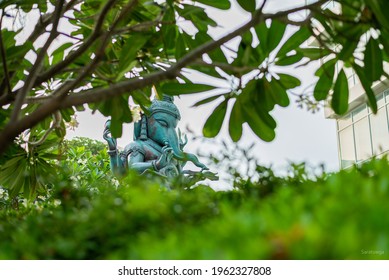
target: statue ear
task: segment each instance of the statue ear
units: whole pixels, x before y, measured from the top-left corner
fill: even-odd
[[[147,140],[147,117],[144,115],[142,115],[140,121],[134,123],[134,140],[139,140],[137,139],[143,140]]]
[[[142,140],[146,140],[148,139],[147,132],[147,117],[144,115],[142,115],[141,120],[140,135],[139,139]]]
[[[141,127],[141,121],[138,121],[134,123],[134,132],[133,139],[135,140],[139,139],[140,135]]]

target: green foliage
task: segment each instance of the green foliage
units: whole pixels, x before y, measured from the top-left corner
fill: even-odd
[[[277,13],[263,13],[261,9],[267,10],[267,3],[262,7],[254,0],[236,1],[246,12],[247,22],[240,27],[225,31],[218,37],[213,38],[209,29],[221,26],[215,14],[218,9],[225,11],[231,8],[231,1],[150,1],[144,0],[133,2],[120,0],[104,1],[86,0],[75,6],[73,1],[65,1],[62,13],[55,13],[59,2],[20,0],[15,1],[2,1],[0,5],[5,14],[1,17],[0,102],[1,109],[0,118],[0,153],[26,129],[55,129],[59,137],[64,137],[64,130],[54,126],[67,120],[86,104],[112,119],[112,135],[121,136],[122,124],[132,122],[129,105],[131,99],[144,108],[149,104],[152,86],[162,93],[173,95],[192,94],[216,89],[226,102],[221,108],[216,106],[204,128],[207,136],[215,136],[220,130],[220,124],[227,118],[231,138],[236,141],[240,140],[242,124],[246,123],[257,136],[265,141],[272,141],[275,136],[276,123],[271,114],[275,106],[289,106],[289,90],[299,87],[300,83],[295,76],[282,74],[292,67],[304,67],[312,62],[325,61],[316,73],[319,79],[314,85],[313,97],[318,101],[327,100],[337,114],[345,114],[348,94],[343,73],[355,72],[365,90],[371,110],[376,113],[376,102],[372,88],[373,83],[386,76],[382,61],[389,61],[389,22],[383,12],[387,7],[386,1],[364,0],[354,0],[318,2]],[[231,87],[227,88],[192,81],[190,75],[194,70],[211,79],[223,80]],[[41,16],[29,35],[21,36],[21,30],[31,12]],[[61,25],[66,22],[73,27],[64,32],[48,31],[48,26],[57,22],[60,30],[64,30]],[[303,11],[301,21],[294,23],[283,20],[298,11]],[[299,101],[310,104],[310,92],[301,94]],[[195,105],[201,105],[212,101],[217,98],[206,96]],[[49,33],[47,43],[38,40],[43,33]],[[232,40],[238,42],[237,47],[231,48],[228,43]],[[62,120],[56,122],[53,117],[59,111]],[[217,124],[210,124],[216,118]]]
[[[42,137],[43,131],[31,131],[27,141],[19,140],[22,142],[19,146],[15,144],[14,149],[8,150],[8,155],[4,158],[9,158],[0,165],[0,184],[8,189],[10,197],[14,197],[22,192],[25,198],[30,199],[41,193],[46,193],[48,185],[52,183],[56,170],[56,161],[59,157],[58,151],[59,141],[58,137],[52,134],[42,143],[36,145],[32,143],[34,139],[38,139]]]
[[[109,163],[106,153],[106,146],[104,143],[86,138],[76,138],[70,141],[60,142],[58,137],[52,133],[48,137],[43,143],[36,145],[31,142],[34,139],[41,137],[31,132],[27,141],[21,140],[21,145],[16,145],[11,149],[8,150],[9,155],[0,166],[0,186],[7,190],[7,194],[13,199],[19,200],[18,196],[21,195],[28,201],[33,201],[39,196],[46,196],[54,186],[59,183],[61,179],[70,180],[77,178],[76,183],[79,187],[85,187],[93,185],[93,182],[100,180],[104,181],[110,172]]]
[[[250,149],[228,146],[212,160],[232,175],[233,190],[216,192],[203,185],[188,189],[176,188],[168,192],[157,180],[131,173],[119,183],[110,176],[108,162],[99,156],[101,143],[77,139],[65,143],[67,150],[67,159],[48,194],[31,201],[19,199],[9,199],[6,190],[0,189],[0,259],[7,259],[387,259],[389,219],[385,218],[389,208],[387,197],[389,193],[388,161],[384,159],[372,161],[361,166],[331,174],[318,170],[311,171],[303,164],[292,164],[285,176],[277,176],[271,168],[260,166],[251,154]],[[383,252],[375,254],[364,254],[365,251]]]
[[[345,72],[341,70],[338,75],[337,79],[334,86],[334,90],[331,104],[335,112],[340,115],[346,113],[348,108],[348,99],[349,95],[348,82]]]

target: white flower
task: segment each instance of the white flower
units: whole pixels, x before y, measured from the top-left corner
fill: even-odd
[[[140,120],[141,118],[141,110],[140,106],[133,106],[130,108],[132,115],[133,121],[136,122]]]
[[[114,186],[117,187],[119,186],[119,181],[117,179],[113,178],[111,181]]]
[[[61,201],[59,199],[55,199],[53,203],[56,208],[58,206],[61,205]]]
[[[36,210],[41,211],[43,208],[38,201],[35,201],[34,204]]]
[[[27,208],[28,203],[27,199],[22,199],[21,201],[24,207]]]
[[[80,159],[76,162],[79,164],[84,165],[87,163],[87,160],[85,159]]]

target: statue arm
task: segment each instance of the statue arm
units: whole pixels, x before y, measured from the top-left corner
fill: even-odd
[[[129,168],[133,169],[140,173],[143,173],[145,170],[150,169],[154,169],[153,162],[144,162],[144,157],[141,153],[137,152],[133,152],[129,157],[128,160],[128,164]]]
[[[162,153],[158,159],[151,161],[145,161],[144,151],[138,146],[132,146],[130,154],[129,152],[128,163],[128,167],[135,170],[140,173],[142,173],[147,170],[149,169],[151,170],[158,171],[166,166],[172,159],[173,154],[172,153],[172,149],[168,147],[164,147],[162,151]]]
[[[114,175],[119,176],[125,175],[126,169],[125,165],[120,156],[117,150],[109,150],[108,152],[110,159],[110,167]]]
[[[109,119],[105,124],[103,135],[103,138],[107,141],[109,149],[108,152],[110,159],[110,167],[114,175],[119,176],[120,176],[124,175],[126,171],[125,162],[123,162],[117,149],[117,143],[116,139],[111,136],[110,126],[111,122]]]

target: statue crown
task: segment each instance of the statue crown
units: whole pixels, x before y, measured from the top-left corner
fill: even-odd
[[[162,112],[170,114],[177,118],[179,121],[181,118],[180,113],[177,107],[173,102],[173,97],[171,96],[164,95],[162,99],[163,100],[154,99],[149,107],[150,115],[152,115],[158,112]]]

